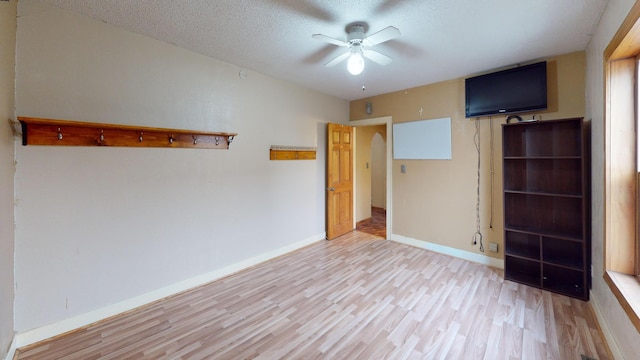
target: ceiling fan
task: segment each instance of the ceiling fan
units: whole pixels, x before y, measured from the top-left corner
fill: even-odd
[[[389,26],[379,31],[368,36],[365,33],[365,24],[361,23],[357,23],[348,27],[347,36],[347,42],[321,34],[314,34],[312,38],[339,46],[348,47],[348,51],[338,56],[324,65],[328,67],[333,66],[343,61],[348,58],[347,68],[350,73],[354,75],[360,74],[364,69],[364,57],[381,65],[388,65],[392,60],[392,58],[375,50],[369,48],[373,46],[388,41],[401,35],[399,29],[393,26]]]

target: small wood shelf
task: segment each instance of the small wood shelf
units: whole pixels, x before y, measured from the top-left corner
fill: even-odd
[[[504,193],[515,194],[524,194],[538,196],[546,196],[557,197],[578,198],[582,198],[582,195],[576,194],[578,195],[570,194],[555,194],[547,192],[538,192],[528,191],[508,190],[504,190]]]
[[[233,133],[192,131],[188,130],[94,123],[63,120],[23,117],[18,117],[22,127],[22,145],[87,146],[149,147],[186,148],[219,149],[228,149],[230,144],[237,134]]]
[[[578,156],[510,156],[508,157],[503,157],[504,160],[567,160],[576,159],[580,160],[582,158]]]
[[[518,228],[510,227],[508,230],[509,233],[513,233],[533,235],[537,237],[538,236],[543,236],[561,239],[563,240],[579,242],[583,242],[585,240],[581,237],[569,236],[565,236],[561,234],[553,233],[545,233],[535,230],[531,230],[524,228]]]
[[[316,160],[316,148],[310,147],[279,146],[273,145],[270,150],[270,160]]]

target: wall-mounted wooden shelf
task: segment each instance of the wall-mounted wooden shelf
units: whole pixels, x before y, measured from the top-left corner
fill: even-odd
[[[273,145],[270,150],[270,160],[315,160],[317,151],[315,147],[307,147],[285,146],[279,146]]]
[[[228,149],[230,144],[237,134],[233,133],[193,131],[180,129],[173,129],[107,124],[36,118],[24,117],[18,117],[22,127],[22,141],[24,145],[92,146],[145,147],[191,148],[214,149]]]

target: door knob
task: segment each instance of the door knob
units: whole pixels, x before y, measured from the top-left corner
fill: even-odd
[[[335,188],[333,187],[328,187],[327,190],[331,191],[335,191]]]

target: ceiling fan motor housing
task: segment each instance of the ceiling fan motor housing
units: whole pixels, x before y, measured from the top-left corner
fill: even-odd
[[[365,37],[365,29],[363,25],[354,25],[349,28],[348,36],[347,38],[349,43],[354,44],[358,44],[362,43],[362,42]]]

